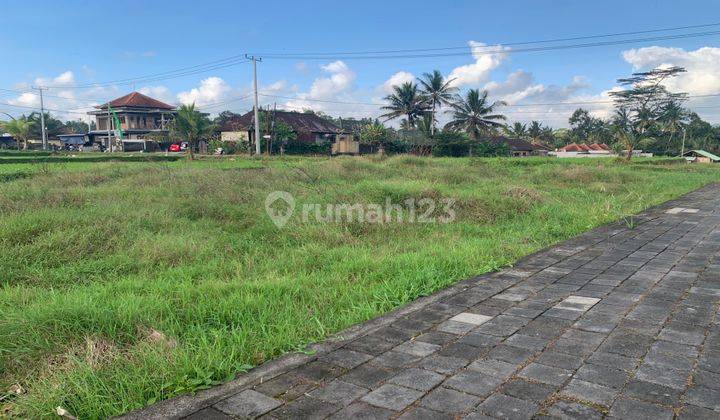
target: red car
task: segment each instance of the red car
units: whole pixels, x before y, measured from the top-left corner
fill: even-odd
[[[180,144],[176,143],[172,143],[174,144],[171,144],[168,150],[170,151],[168,152],[179,152],[181,151],[181,147]]]

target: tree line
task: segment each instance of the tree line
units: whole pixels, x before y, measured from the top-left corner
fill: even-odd
[[[386,147],[399,139],[398,132],[412,132],[414,139],[422,138],[419,143],[439,145],[444,141],[463,141],[472,146],[483,142],[483,138],[501,135],[522,139],[551,148],[558,148],[571,143],[606,143],[629,158],[636,149],[660,155],[678,156],[684,150],[703,149],[716,153],[720,152],[720,126],[710,124],[684,106],[688,98],[687,92],[668,92],[664,82],[685,72],[685,68],[673,66],[634,73],[628,78],[617,79],[623,89],[611,92],[615,109],[612,117],[605,119],[594,117],[587,109],[577,108],[568,119],[569,128],[553,129],[539,121],[506,123],[507,119],[501,112],[504,101],[488,101],[488,92],[470,88],[463,96],[452,84],[453,79],[445,79],[438,70],[424,74],[419,78],[393,87],[393,92],[385,97],[386,104],[383,108],[386,112],[377,120],[366,126],[361,136],[368,142]],[[437,114],[444,107],[451,119],[438,131]],[[385,127],[385,122],[400,118],[400,131]]]

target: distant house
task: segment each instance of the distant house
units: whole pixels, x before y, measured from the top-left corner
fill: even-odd
[[[533,144],[522,139],[506,137],[504,136],[497,136],[491,137],[482,138],[479,140],[488,142],[496,146],[503,144],[507,146],[512,157],[522,157],[540,155],[545,155],[547,150],[544,146]]]
[[[611,148],[606,144],[602,143],[584,144],[571,143],[556,150],[553,154],[559,157],[591,157],[610,156],[614,156]]]
[[[283,111],[273,111],[269,114],[277,121],[281,121],[291,127],[296,134],[298,142],[317,142],[332,141],[332,154],[359,154],[359,143],[353,138],[352,133],[342,129],[334,124],[315,114]],[[254,143],[254,112],[250,111],[244,115],[230,118],[219,127],[221,141],[242,141]]]
[[[58,137],[63,147],[73,146],[75,147],[79,147],[85,144],[88,140],[87,134],[60,134],[56,137]]]
[[[16,148],[17,147],[17,143],[13,137],[8,133],[3,133],[5,134],[0,134],[0,149]]]
[[[124,135],[123,147],[127,143],[136,146],[140,143],[145,147],[144,140],[148,139],[149,135],[168,135],[168,123],[173,120],[177,112],[175,107],[137,92],[133,92],[109,102],[110,107],[117,116]],[[96,128],[88,133],[90,141],[102,144],[105,148],[109,146],[108,130],[110,130],[110,138],[114,139],[116,127],[114,116],[111,114],[108,121],[108,103],[96,107],[96,110],[87,113],[95,117]]]
[[[720,162],[720,157],[718,156],[703,150],[692,150],[687,152],[683,155],[688,162],[699,163],[716,163]]]

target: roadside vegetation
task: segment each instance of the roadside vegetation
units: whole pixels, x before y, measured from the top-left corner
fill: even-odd
[[[48,416],[60,405],[79,418],[104,418],[228,380],[237,373],[380,314],[467,277],[508,266],[521,257],[602,224],[625,217],[719,179],[719,168],[703,164],[687,165],[676,159],[637,159],[630,163],[608,159],[566,160],[553,159],[425,158],[400,155],[392,157],[248,159],[238,158],[167,162],[113,162],[7,163],[0,166],[0,393],[6,414],[26,418]],[[296,218],[279,230],[264,213],[266,194],[278,190],[292,193],[300,206],[305,203],[399,203],[409,199],[454,197],[457,219],[449,224],[300,223]]]

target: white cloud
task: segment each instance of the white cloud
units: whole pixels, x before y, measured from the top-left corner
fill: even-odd
[[[404,84],[402,83],[410,82],[415,80],[415,76],[411,73],[404,71],[399,71],[393,75],[377,88],[379,92],[386,95],[392,93],[394,86],[398,86]]]
[[[676,65],[686,68],[687,72],[668,80],[665,84],[668,90],[686,92],[692,95],[699,95],[720,93],[720,48],[705,47],[692,51],[687,51],[683,49],[654,46],[624,51],[622,55],[625,60],[632,65],[634,70],[644,70],[662,66]]]
[[[322,66],[321,69],[325,72],[330,74],[329,77],[322,77],[315,79],[311,87],[308,97],[312,99],[329,99],[340,93],[346,92],[352,88],[357,75],[342,61],[339,60]]]
[[[296,99],[286,101],[282,106],[291,110],[298,110],[311,109],[316,111],[327,112],[337,115],[353,117],[363,117],[368,115],[368,111],[373,111],[363,104],[343,103],[344,102],[360,102],[361,93],[356,90],[355,82],[357,78],[356,73],[344,62],[340,60],[319,66],[324,75],[316,78],[307,92],[296,92]],[[294,86],[291,90],[295,91]]]
[[[176,95],[179,102],[183,104],[189,104],[194,103],[200,107],[204,105],[222,101],[232,89],[222,78],[213,76],[202,80],[199,87],[193,88],[189,91],[181,92]]]
[[[139,89],[138,92],[151,97],[167,103],[171,104],[176,101],[168,87],[159,85],[160,86],[146,86]]]
[[[448,77],[454,79],[453,86],[462,87],[468,86],[472,87],[488,81],[492,70],[496,69],[507,57],[507,52],[511,48],[498,45],[489,46],[486,44],[475,41],[469,41],[468,43],[475,61],[474,63],[461,66],[454,68]],[[491,54],[486,51],[493,51]]]

